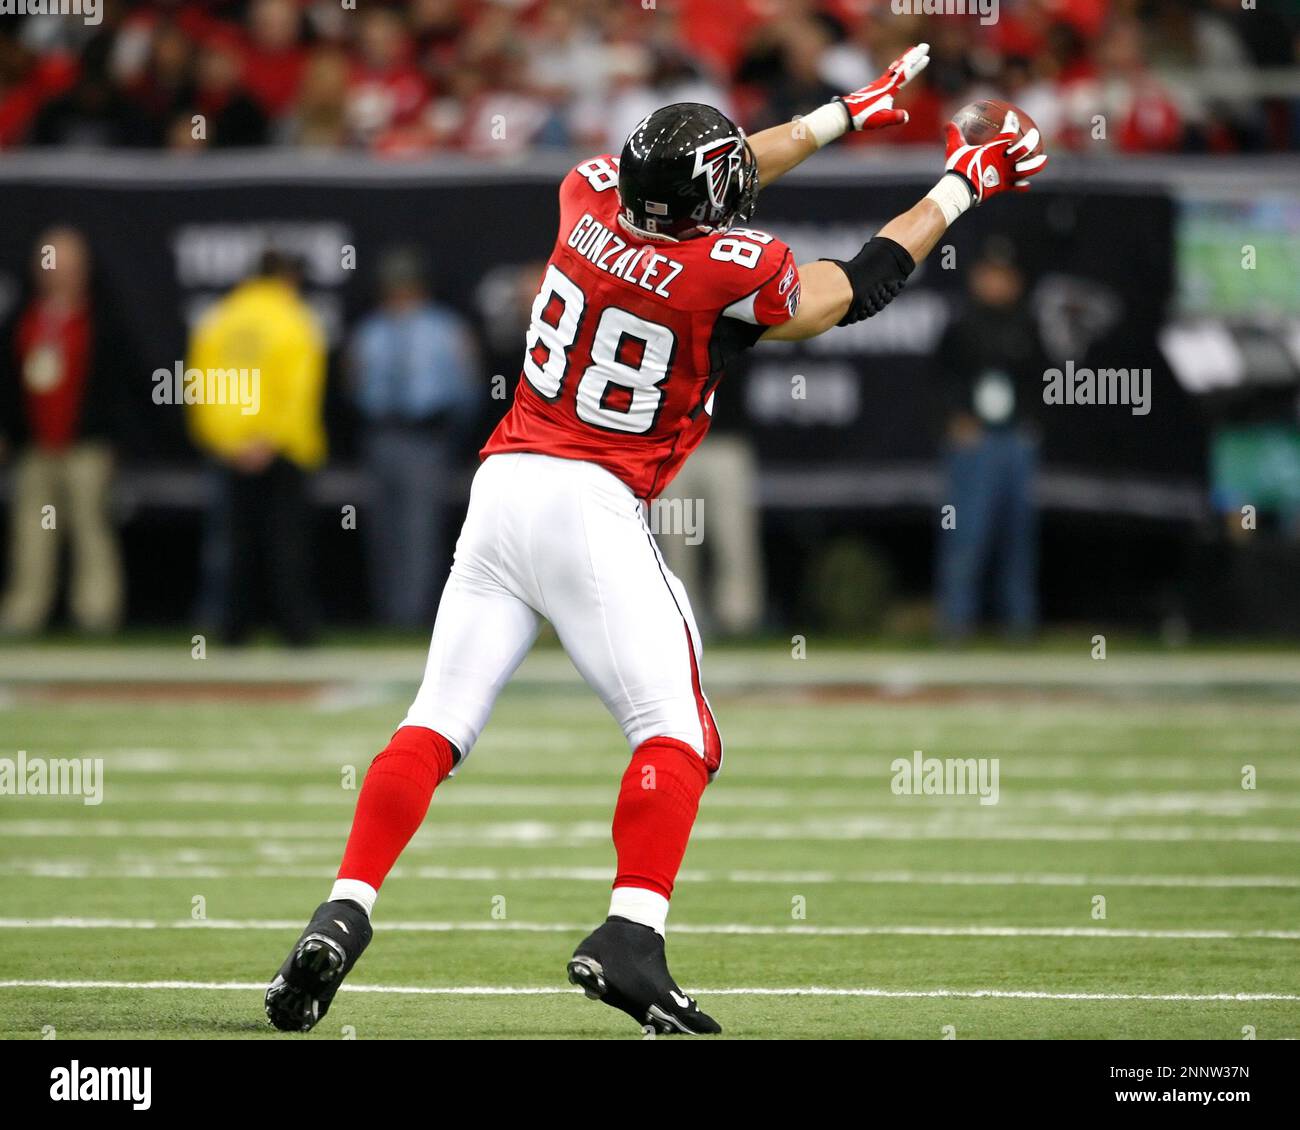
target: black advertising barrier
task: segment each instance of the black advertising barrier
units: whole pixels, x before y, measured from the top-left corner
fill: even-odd
[[[438,294],[473,318],[486,333],[485,387],[496,372],[513,388],[523,347],[516,314],[502,321],[502,296],[519,265],[546,259],[555,234],[557,182],[568,165],[555,157],[525,169],[382,166],[353,161],[251,156],[228,159],[124,158],[116,155],[59,162],[12,161],[0,173],[7,222],[0,226],[0,311],[10,316],[38,234],[52,223],[72,223],[88,234],[104,294],[118,312],[138,355],[131,396],[140,402],[158,458],[189,458],[178,408],[151,412],[154,373],[182,363],[187,321],[246,273],[268,242],[290,248],[306,258],[310,291],[336,347],[373,298],[373,271],[384,246],[417,243],[431,262]],[[762,346],[723,384],[715,417],[721,427],[737,423],[754,436],[766,467],[852,467],[933,460],[940,426],[928,387],[932,350],[961,297],[966,267],[993,233],[1011,238],[1031,279],[1039,325],[1061,363],[1153,369],[1152,412],[1136,417],[1124,405],[1043,412],[1046,463],[1098,472],[1187,476],[1199,473],[1203,443],[1184,398],[1158,358],[1155,339],[1173,287],[1173,208],[1159,190],[1097,185],[1075,195],[1043,183],[1024,198],[997,202],[962,219],[894,305],[877,318],[804,345]],[[800,176],[764,191],[754,224],[788,239],[800,260],[849,256],[890,217],[915,203],[933,180],[890,177],[838,163],[831,174]],[[790,396],[795,375],[806,381],[804,398]],[[486,414],[494,418],[505,406],[485,396]]]

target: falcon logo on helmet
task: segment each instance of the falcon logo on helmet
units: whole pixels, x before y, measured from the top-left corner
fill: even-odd
[[[717,108],[697,103],[679,103],[663,107],[644,118],[630,133],[620,158],[618,188],[622,209],[620,220],[627,228],[644,238],[677,240],[693,238],[749,221],[759,188],[757,162],[742,130]]]
[[[693,177],[707,175],[706,182],[711,203],[720,208],[726,204],[727,190],[733,174],[741,169],[744,142],[742,138],[734,136],[705,144],[696,149]]]

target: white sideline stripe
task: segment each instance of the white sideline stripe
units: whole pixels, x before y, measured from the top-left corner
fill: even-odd
[[[1269,930],[1239,931],[1212,929],[1192,930],[1131,929],[1096,927],[925,926],[853,926],[767,925],[732,923],[728,924],[676,924],[670,928],[673,934],[777,936],[865,936],[1116,938],[1224,940],[1300,940],[1300,930]],[[253,930],[293,930],[301,927],[299,920],[237,919],[175,920],[68,917],[41,918],[0,918],[0,929],[114,929],[137,930],[170,929]],[[381,930],[396,932],[491,932],[570,933],[589,929],[589,924],[494,921],[472,922],[430,921],[387,921],[379,920]]]
[[[905,841],[947,840],[1081,842],[1177,842],[1300,843],[1300,828],[1259,825],[1232,828],[1186,825],[1079,825],[1064,823],[985,826],[973,814],[927,812],[912,819],[879,817],[842,818],[794,823],[705,821],[693,829],[694,841],[743,841],[872,840]],[[73,820],[59,818],[16,820],[0,823],[0,838],[215,839],[256,839],[266,842],[341,838],[347,834],[348,822],[327,823],[291,822]],[[535,820],[480,823],[446,822],[422,831],[412,842],[411,851],[440,850],[445,847],[508,844],[569,844],[608,843],[608,821],[557,823]],[[978,814],[993,810],[976,807]]]
[[[1029,990],[957,989],[903,990],[810,986],[806,987],[689,988],[693,994],[713,996],[793,996],[920,999],[928,998],[1013,999],[1080,1001],[1213,1002],[1300,1001],[1300,995],[1272,993],[1153,994],[1143,993],[1056,993]],[[69,980],[0,980],[0,989],[19,988],[154,990],[265,991],[264,982],[141,981]],[[459,996],[533,996],[578,995],[579,989],[552,987],[452,986],[446,987],[346,984],[341,987],[343,992],[410,995]]]
[[[1108,887],[1239,889],[1300,889],[1300,877],[1267,875],[1115,875],[892,871],[852,872],[780,870],[687,870],[678,875],[677,882],[764,884],[826,884],[975,886]],[[160,880],[206,878],[334,879],[337,864],[312,867],[186,865],[128,864],[104,867],[76,859],[62,860],[12,861],[0,864],[0,875],[61,879]],[[529,867],[525,868],[398,866],[390,874],[396,878],[457,882],[542,881],[553,880],[609,883],[611,876],[609,867]]]

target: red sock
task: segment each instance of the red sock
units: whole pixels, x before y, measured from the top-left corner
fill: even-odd
[[[617,873],[613,886],[645,888],[669,899],[709,775],[702,757],[686,743],[670,738],[652,738],[638,746],[623,777],[613,821],[613,838],[617,854]]]
[[[419,726],[402,726],[397,730],[386,747],[373,760],[364,779],[338,878],[359,880],[378,890],[400,854],[423,821],[437,785],[451,772],[455,756],[451,743],[435,731]]]

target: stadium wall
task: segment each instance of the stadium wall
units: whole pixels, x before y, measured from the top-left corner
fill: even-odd
[[[1154,411],[1139,418],[1124,408],[1065,408],[1043,414],[1045,467],[1041,493],[1049,519],[1045,552],[1052,553],[1054,513],[1069,554],[1078,555],[1116,523],[1159,540],[1173,527],[1184,532],[1204,516],[1204,436],[1196,408],[1165,365],[1157,340],[1175,290],[1174,199],[1185,191],[1240,191],[1242,177],[1272,183],[1284,175],[1282,165],[1264,160],[1229,177],[1219,163],[1183,161],[1080,165],[1081,176],[1045,183],[1014,210],[991,207],[965,219],[892,307],[870,321],[804,345],[764,346],[724,382],[717,412],[753,435],[763,463],[762,497],[777,555],[848,524],[906,544],[940,501],[939,420],[927,388],[933,348],[961,298],[963,269],[992,235],[1010,236],[1029,275],[1039,327],[1060,361],[1152,368]],[[510,273],[548,256],[556,218],[555,186],[570,160],[553,156],[508,168],[461,161],[387,165],[346,157],[311,159],[261,153],[195,160],[175,156],[20,154],[6,161],[0,180],[13,222],[0,229],[0,309],[10,309],[20,294],[35,235],[51,223],[71,222],[88,233],[102,288],[129,329],[139,356],[137,397],[150,438],[128,456],[119,491],[128,518],[191,526],[203,496],[199,463],[185,439],[180,408],[153,405],[151,373],[183,361],[187,327],[206,305],[240,279],[268,243],[293,249],[308,263],[308,294],[327,327],[335,356],[348,328],[373,299],[373,266],[385,245],[413,242],[424,247],[434,266],[437,291],[483,329],[486,386],[497,373],[512,387],[518,370],[519,335],[494,333],[493,319]],[[800,260],[846,253],[933,183],[931,156],[892,161],[828,160],[766,191],[756,223],[786,238]],[[335,462],[315,487],[323,507],[365,491],[350,469],[353,427],[333,374],[330,419]],[[928,554],[928,540],[896,564],[909,577]],[[183,607],[179,590],[147,610],[165,617]],[[794,375],[805,377],[809,395],[799,402],[787,392]],[[481,435],[506,405],[486,399]],[[460,496],[465,478],[439,487]],[[1175,561],[1152,566],[1164,581]]]

